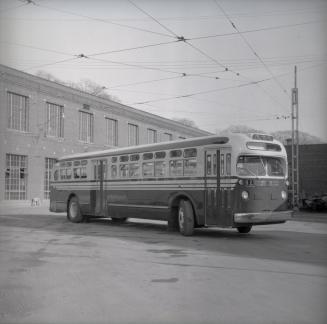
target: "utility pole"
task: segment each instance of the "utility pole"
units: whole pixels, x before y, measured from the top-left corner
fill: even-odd
[[[292,136],[291,159],[291,179],[292,193],[292,205],[295,209],[299,208],[299,134],[298,127],[299,123],[298,108],[298,99],[297,76],[297,68],[295,65],[294,70],[294,87],[292,90],[292,105],[291,109],[292,129]]]

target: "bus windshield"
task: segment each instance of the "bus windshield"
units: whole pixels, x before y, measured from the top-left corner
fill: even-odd
[[[286,165],[285,160],[281,158],[260,156],[239,156],[236,167],[238,176],[259,177],[284,177],[285,175]]]

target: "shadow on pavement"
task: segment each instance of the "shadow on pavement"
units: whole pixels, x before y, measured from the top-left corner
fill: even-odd
[[[254,228],[250,234],[240,234],[234,229],[222,229],[212,228],[195,230],[195,236],[185,237],[176,232],[168,232],[166,222],[128,221],[124,224],[116,225],[109,219],[94,219],[87,223],[74,224],[68,221],[64,214],[52,214],[40,215],[20,215],[0,216],[0,223],[1,227],[5,226],[8,232],[8,227],[25,229],[46,231],[54,235],[70,235],[93,239],[96,237],[120,239],[127,241],[149,244],[153,248],[160,250],[161,243],[167,250],[167,244],[174,249],[193,249],[192,253],[218,252],[224,254],[234,255],[240,257],[248,257],[261,259],[287,261],[321,265],[326,265],[327,261],[326,247],[327,243],[327,235],[287,231],[269,230],[270,229],[260,230],[260,226]]]

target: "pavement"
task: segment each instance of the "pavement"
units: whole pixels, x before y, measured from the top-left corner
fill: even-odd
[[[283,224],[257,226],[248,234],[240,234],[234,229],[196,229],[194,237],[185,237],[175,232],[168,232],[165,222],[130,219],[126,224],[118,225],[107,219],[100,219],[80,224],[74,224],[68,221],[64,213],[50,213],[47,206],[34,207],[28,206],[6,206],[0,209],[0,324],[18,323],[22,324],[35,323],[141,323],[145,324],[162,323],[213,323],[268,324],[303,323],[327,323],[327,313],[325,305],[327,298],[327,224],[321,224],[326,214],[296,213],[294,220]]]

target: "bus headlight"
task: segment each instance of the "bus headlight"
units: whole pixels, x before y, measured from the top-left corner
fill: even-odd
[[[286,200],[287,198],[287,192],[283,190],[281,192],[281,196],[283,200]]]
[[[247,191],[242,191],[241,195],[242,199],[247,200],[248,200],[249,196],[249,195]]]

